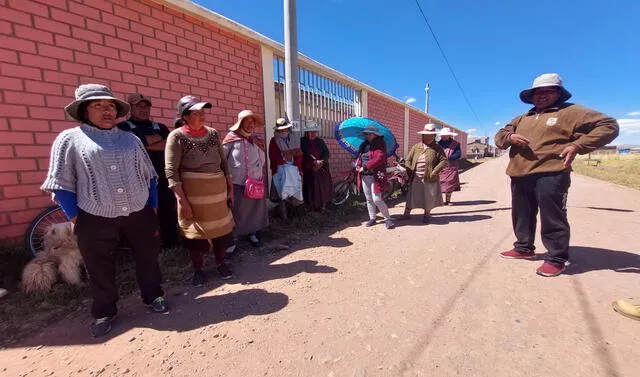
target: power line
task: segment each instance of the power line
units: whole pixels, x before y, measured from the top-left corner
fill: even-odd
[[[460,82],[451,65],[438,39],[427,18],[418,0],[415,0],[419,10],[432,36],[436,43],[439,50],[447,65],[449,70],[453,77],[458,87],[462,94],[465,101],[479,124],[479,125],[483,125],[479,118]]]

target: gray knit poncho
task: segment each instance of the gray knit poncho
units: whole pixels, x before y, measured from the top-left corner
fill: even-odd
[[[149,197],[150,180],[158,177],[142,143],[134,134],[120,130],[116,127],[106,130],[85,124],[63,131],[57,137],[52,145],[49,171],[41,189],[52,193],[59,189],[76,193],[79,208],[93,215],[110,218],[125,216],[143,209]]]

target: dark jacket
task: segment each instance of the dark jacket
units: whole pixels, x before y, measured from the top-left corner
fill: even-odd
[[[382,136],[379,136],[369,143],[368,141],[363,142],[360,148],[359,156],[356,162],[356,166],[361,166],[365,169],[364,173],[373,175],[374,179],[374,193],[380,193],[384,192],[387,181],[386,169],[387,165],[387,151],[386,144]],[[366,163],[363,163],[363,155],[368,152],[368,158]],[[361,174],[358,174],[358,187],[361,187]],[[368,146],[369,151],[366,152]]]

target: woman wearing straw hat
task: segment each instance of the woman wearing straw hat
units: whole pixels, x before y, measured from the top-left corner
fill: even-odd
[[[179,99],[176,124],[182,124],[168,135],[165,151],[165,170],[169,185],[177,198],[178,206],[178,222],[184,239],[183,244],[189,252],[194,270],[192,284],[197,287],[205,284],[204,263],[204,256],[211,248],[215,256],[218,271],[223,280],[232,278],[232,272],[224,262],[225,250],[233,244],[232,232],[234,223],[231,211],[233,200],[233,190],[230,172],[218,133],[215,129],[206,126],[206,110],[212,107],[211,103],[202,101],[193,96],[186,96]]]
[[[460,190],[459,172],[458,161],[461,156],[461,148],[459,143],[452,138],[453,137],[459,134],[452,132],[450,128],[445,127],[440,130],[439,135],[441,139],[438,144],[443,148],[448,160],[448,165],[440,172],[440,182],[442,191],[445,195],[444,205],[446,206],[451,205],[451,201],[452,193]]]
[[[110,331],[117,311],[118,289],[116,282],[116,255],[119,239],[123,238],[130,244],[135,262],[137,279],[143,301],[153,312],[164,312],[168,310],[161,286],[161,274],[157,258],[160,250],[160,242],[157,234],[158,220],[154,211],[157,207],[157,177],[150,159],[141,141],[133,134],[115,127],[117,118],[124,117],[129,111],[129,104],[113,96],[109,88],[98,84],[85,84],[78,87],[75,92],[76,99],[64,108],[67,114],[82,125],[61,132],[53,143],[48,174],[42,186],[43,190],[53,193],[54,199],[62,208],[68,218],[74,223],[79,247],[88,273],[93,303],[90,311],[95,319],[90,328],[93,337],[103,336]]]
[[[366,197],[369,219],[365,226],[370,227],[376,224],[376,219],[377,209],[381,212],[385,219],[385,225],[387,229],[394,229],[395,225],[390,217],[389,210],[382,196],[387,182],[386,170],[387,162],[387,150],[383,135],[375,125],[369,125],[361,132],[364,136],[366,140],[362,143],[359,149],[359,156],[356,162],[356,170],[358,173],[358,186],[361,187]]]
[[[290,132],[293,125],[284,118],[279,118],[274,128],[274,137],[271,138],[268,151],[271,170],[274,177],[278,172],[278,168],[286,164],[293,164],[298,168],[298,172],[302,175],[302,153],[293,149],[293,142]],[[288,213],[292,211],[293,205],[300,204],[293,197],[286,200],[282,200],[275,186],[272,181],[270,193],[270,200],[278,204],[277,210],[281,218],[284,220],[290,219]],[[302,182],[300,182],[298,188],[299,193],[302,189]]]
[[[401,219],[406,220],[410,219],[411,209],[424,208],[423,223],[429,223],[430,219],[430,213],[432,209],[443,205],[439,174],[447,165],[447,158],[443,149],[435,140],[438,132],[434,124],[426,124],[423,130],[418,132],[422,137],[422,142],[413,146],[406,161],[406,165],[413,176],[408,195],[404,214]]]
[[[315,122],[308,122],[304,129],[305,135],[301,140],[301,149],[303,153],[303,188],[304,200],[311,209],[317,211],[323,211],[327,205],[333,198],[333,185],[329,165],[330,154],[326,144],[318,135],[320,128]]]
[[[264,194],[265,165],[266,161],[263,142],[254,134],[265,125],[262,116],[250,110],[243,110],[238,115],[238,120],[230,129],[223,141],[223,147],[233,178],[233,189],[234,195],[233,214],[235,222],[234,236],[235,240],[239,236],[248,236],[249,242],[255,247],[259,247],[261,243],[257,233],[268,226],[268,212],[266,198]],[[247,190],[247,187],[258,186],[262,184],[263,194],[257,198],[254,191]]]

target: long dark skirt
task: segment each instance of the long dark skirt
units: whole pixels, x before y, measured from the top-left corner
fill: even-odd
[[[313,210],[319,210],[326,206],[333,198],[333,185],[331,175],[328,167],[324,167],[316,171],[310,170],[305,170],[303,174],[303,194],[305,203]]]
[[[234,185],[234,204],[232,212],[235,222],[234,236],[239,236],[252,234],[267,227],[269,223],[268,216],[268,212],[266,198],[260,199],[253,199],[249,198],[244,195],[244,186],[240,185]]]

